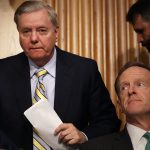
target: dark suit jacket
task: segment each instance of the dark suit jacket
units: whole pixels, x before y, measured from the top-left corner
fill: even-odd
[[[55,91],[54,108],[57,113],[63,122],[68,123],[73,123],[77,128],[85,133],[89,139],[97,136],[106,134],[118,130],[120,125],[120,122],[116,116],[115,109],[112,103],[108,92],[106,88],[98,71],[97,65],[95,61],[90,59],[80,57],[63,51],[56,47],[57,51],[56,66],[56,76]],[[28,60],[24,53],[17,54],[18,55],[3,59],[0,60],[0,70],[1,68],[0,78],[0,129],[17,147],[22,148],[28,150],[32,149],[32,126],[28,121],[23,114],[25,110],[32,106],[32,102],[31,97],[30,76],[30,72]],[[0,148],[2,147],[3,143],[2,144],[0,140]]]
[[[133,148],[130,137],[129,136],[126,128],[121,132],[115,133],[104,136],[90,140],[89,141],[85,143],[80,145],[79,148],[79,150],[133,150]]]

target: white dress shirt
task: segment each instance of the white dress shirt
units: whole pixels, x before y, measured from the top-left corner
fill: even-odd
[[[134,150],[145,150],[145,147],[147,143],[147,141],[143,136],[147,131],[144,130],[136,126],[132,125],[128,123],[127,124],[127,128],[129,135],[131,139],[131,140]]]

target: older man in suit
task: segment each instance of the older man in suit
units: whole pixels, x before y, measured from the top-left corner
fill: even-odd
[[[90,140],[84,144],[80,146],[79,150],[149,150],[150,148],[150,67],[144,65],[144,64],[136,62],[131,62],[133,63],[127,63],[120,71],[116,80],[115,85],[116,92],[118,96],[119,100],[118,101],[120,111],[124,113],[126,117],[127,124],[122,132],[112,134],[97,138]],[[148,138],[149,135],[149,140]]]
[[[42,79],[42,84],[46,88],[44,96],[45,96],[60,118],[64,122],[55,130],[54,134],[59,135],[59,141],[69,145],[84,143],[85,141],[94,137],[110,133],[119,130],[120,122],[118,119],[113,105],[110,98],[108,91],[105,86],[98,69],[96,62],[90,59],[77,56],[66,52],[55,46],[58,36],[58,25],[57,16],[54,10],[47,4],[41,1],[26,1],[16,10],[14,19],[16,23],[19,34],[20,42],[24,52],[14,56],[0,60],[0,67],[1,71],[0,76],[0,81],[1,85],[0,90],[0,133],[0,148],[8,148],[8,145],[12,143],[18,148],[28,150],[36,149],[35,144],[33,147],[33,135],[37,144],[39,145],[45,141],[38,141],[39,137],[35,136],[31,125],[23,114],[25,110],[32,106],[32,99],[38,95],[36,91],[40,91],[39,86],[35,86],[39,83],[36,72],[42,69],[47,73]],[[45,149],[51,149],[48,144]],[[5,138],[1,135],[5,135]]]

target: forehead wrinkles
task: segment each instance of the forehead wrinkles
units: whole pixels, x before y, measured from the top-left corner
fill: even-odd
[[[142,29],[148,26],[149,22],[149,21],[144,20],[140,15],[137,15],[133,24],[133,27],[135,31],[141,29]]]
[[[142,17],[140,16],[142,15],[136,15],[134,20],[133,25],[142,23],[143,21]]]
[[[37,24],[35,23],[39,24],[43,24],[47,23],[48,24],[52,24],[49,18],[47,11],[45,9],[41,9],[41,10],[30,12],[21,14],[19,17],[18,21],[18,25],[23,22],[24,25],[29,24]]]
[[[137,79],[144,79],[149,81],[150,79],[150,71],[149,71],[146,69],[139,67],[134,66],[132,67],[131,67],[125,70],[120,77],[119,82],[120,80],[120,83],[124,81],[131,80],[135,81],[133,80]]]

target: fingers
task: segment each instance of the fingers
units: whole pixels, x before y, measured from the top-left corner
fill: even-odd
[[[84,143],[86,140],[86,138],[84,134],[80,131],[72,124],[68,123],[64,123],[64,124],[59,125],[57,129],[56,127],[55,134],[55,135],[59,135],[58,139],[60,143],[61,142],[62,142],[66,144],[71,144]]]
[[[58,135],[59,133],[68,129],[70,129],[74,128],[73,124],[68,123],[64,123],[62,124],[61,124],[56,128],[54,133],[56,134],[54,135]]]

